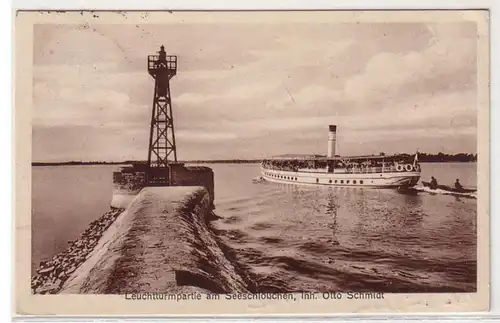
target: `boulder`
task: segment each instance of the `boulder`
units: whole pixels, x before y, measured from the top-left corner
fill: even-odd
[[[60,287],[59,285],[54,283],[51,283],[44,286],[42,286],[36,290],[36,293],[45,294],[47,293],[52,294],[57,293],[55,292],[59,291]]]
[[[43,274],[41,275],[51,273],[55,268],[55,266],[51,266],[46,268],[42,268],[36,271],[38,272],[36,273]]]

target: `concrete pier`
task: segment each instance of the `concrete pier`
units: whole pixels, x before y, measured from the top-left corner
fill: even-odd
[[[193,291],[219,293],[247,292],[247,286],[231,263],[225,256],[208,224],[208,219],[211,213],[211,194],[203,187],[192,186],[188,187],[178,186],[169,187],[148,187],[141,190],[128,206],[107,229],[85,261],[66,279],[58,293],[81,294],[120,294],[136,292],[188,292]]]

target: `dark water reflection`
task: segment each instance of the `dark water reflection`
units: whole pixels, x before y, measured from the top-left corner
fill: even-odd
[[[434,196],[423,192],[419,193],[403,194],[394,190],[300,186],[270,183],[248,185],[237,195],[233,187],[231,194],[239,196],[236,201],[221,192],[216,211],[223,219],[214,225],[222,234],[224,242],[236,251],[238,262],[253,272],[253,278],[261,290],[302,291],[348,291],[427,292],[476,291],[476,199],[457,199],[451,196]],[[220,181],[226,171],[213,165]],[[224,184],[218,182],[215,190]],[[450,179],[458,174],[449,174]],[[242,196],[252,197],[245,200]],[[444,169],[440,164],[440,173]]]
[[[476,290],[476,230],[477,200],[424,193],[403,194],[393,190],[387,190],[283,185],[272,183],[252,184],[251,179],[259,174],[259,166],[250,164],[212,165],[215,175],[216,214],[221,218],[212,222],[213,227],[220,232],[223,243],[232,249],[238,264],[249,272],[257,291],[334,291],[443,292],[455,291],[472,292]],[[33,170],[33,224],[38,229],[33,231],[33,269],[40,260],[47,259],[67,247],[66,241],[76,238],[92,220],[97,218],[108,209],[111,196],[111,173],[115,167],[40,167]],[[476,164],[423,164],[422,169],[424,179],[436,174],[444,185],[459,177],[464,186],[476,186]]]

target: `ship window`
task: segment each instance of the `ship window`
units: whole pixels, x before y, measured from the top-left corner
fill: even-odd
[[[349,180],[347,180],[346,183],[349,184]]]
[[[363,180],[360,180],[360,184],[363,184]]]
[[[333,181],[336,183],[337,183],[337,180]]]
[[[316,183],[319,183],[319,179],[317,177],[316,179]]]
[[[342,180],[339,182],[342,184],[345,182]]]
[[[353,184],[356,184],[356,180],[353,180]]]
[[[332,180],[329,180],[330,185],[332,182]]]
[[[297,177],[295,177],[295,180],[297,180]]]

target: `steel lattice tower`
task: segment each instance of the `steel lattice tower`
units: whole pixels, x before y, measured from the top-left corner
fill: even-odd
[[[155,81],[153,105],[152,112],[150,130],[148,158],[148,185],[169,185],[169,163],[177,161],[173,118],[172,111],[170,89],[169,83],[171,78],[176,75],[177,65],[177,56],[166,55],[163,44],[160,48],[159,55],[148,55],[148,71]]]

